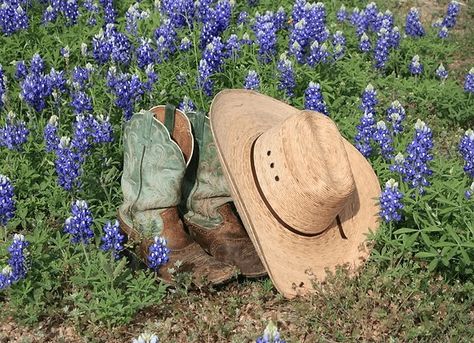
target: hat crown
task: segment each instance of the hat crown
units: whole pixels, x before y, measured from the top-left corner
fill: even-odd
[[[253,147],[253,156],[254,176],[263,199],[276,218],[287,228],[299,233],[309,235],[319,234],[328,228],[350,199],[355,191],[355,183],[342,137],[333,121],[327,117],[319,113],[311,111],[303,111],[290,117],[277,126],[270,129],[257,138]]]

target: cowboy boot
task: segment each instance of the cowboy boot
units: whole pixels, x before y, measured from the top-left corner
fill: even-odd
[[[240,270],[241,274],[247,277],[257,277],[265,275],[266,271],[250,239],[234,209],[227,183],[223,174],[210,128],[209,118],[202,113],[187,112],[193,126],[196,140],[195,151],[185,177],[183,188],[183,199],[186,203],[181,206],[185,224],[192,238],[200,244],[202,248],[218,260],[235,266]]]
[[[171,107],[160,106],[134,115],[124,128],[124,169],[122,179],[124,202],[118,211],[120,226],[130,240],[138,243],[139,256],[147,264],[148,249],[156,235],[164,237],[170,250],[168,262],[157,270],[157,277],[167,283],[173,284],[172,276],[168,269],[174,267],[177,261],[181,262],[178,272],[190,272],[194,283],[199,286],[206,280],[213,284],[219,284],[231,278],[235,271],[234,267],[218,261],[209,255],[189,237],[178,214],[177,206],[181,199],[181,185],[189,159],[193,151],[193,140],[190,123],[185,115]],[[173,132],[171,138],[169,132]]]

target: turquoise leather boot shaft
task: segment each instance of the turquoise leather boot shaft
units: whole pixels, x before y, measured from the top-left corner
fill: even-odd
[[[125,124],[124,133],[124,168],[121,182],[124,200],[119,210],[122,220],[142,236],[149,237],[160,235],[163,229],[163,223],[160,214],[168,208],[178,205],[181,199],[181,187],[186,167],[186,163],[182,152],[177,144],[172,140],[166,127],[156,119],[150,111],[143,111],[132,116],[131,120]]]

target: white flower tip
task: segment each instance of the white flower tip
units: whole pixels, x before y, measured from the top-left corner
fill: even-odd
[[[397,182],[392,178],[390,179],[386,182],[386,187],[389,188],[398,188],[398,182]]]

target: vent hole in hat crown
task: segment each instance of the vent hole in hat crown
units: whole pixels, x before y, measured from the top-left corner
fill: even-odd
[[[279,181],[279,176],[275,176],[275,181]]]
[[[274,164],[273,161],[270,165],[270,168],[274,168]]]
[[[269,149],[267,152],[267,156],[270,156],[271,155],[271,151]]]

